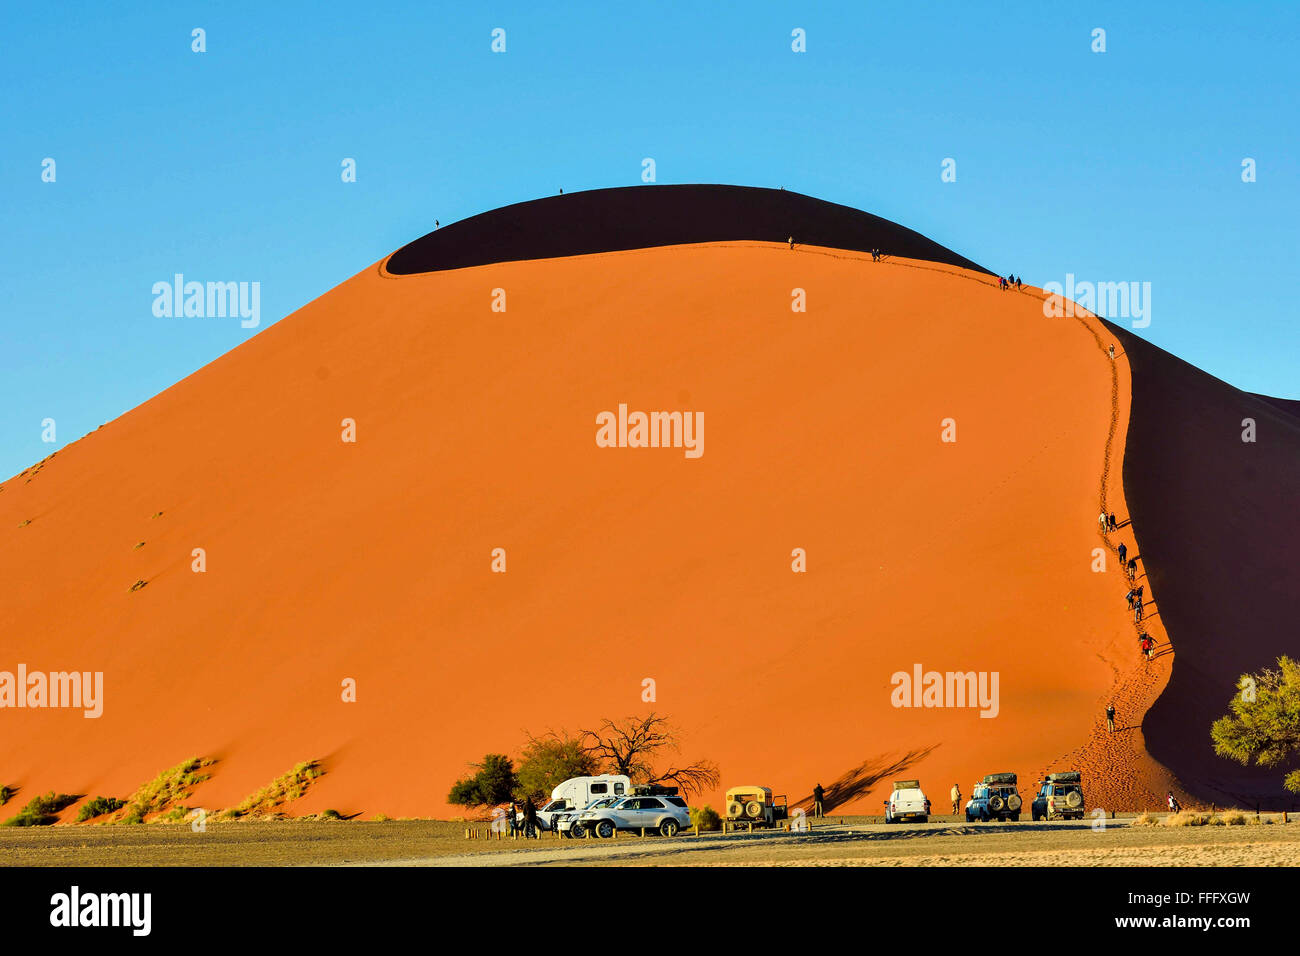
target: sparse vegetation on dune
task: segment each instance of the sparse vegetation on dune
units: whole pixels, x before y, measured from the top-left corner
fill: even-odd
[[[77,795],[57,794],[52,791],[46,794],[35,797],[15,816],[5,821],[0,825],[22,827],[51,825],[57,821],[57,814],[81,798]]]
[[[313,760],[300,763],[262,789],[246,798],[236,807],[224,812],[226,817],[237,819],[262,817],[281,814],[279,808],[302,797],[316,780],[325,773],[319,761]]]
[[[16,791],[14,787],[7,786],[0,786],[0,807],[8,803]]]
[[[185,814],[189,809],[179,804],[189,798],[194,787],[209,778],[210,774],[201,772],[216,761],[194,757],[162,772],[151,781],[143,785],[128,798],[124,807],[118,810],[112,822],[143,823],[148,816],[179,809]]]
[[[97,796],[82,806],[77,817],[77,822],[82,822],[117,811],[125,805],[125,801],[112,797]]]

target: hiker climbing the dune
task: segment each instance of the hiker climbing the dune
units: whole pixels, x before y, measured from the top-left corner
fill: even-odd
[[[1017,291],[1021,291],[1023,289],[1022,278],[1016,275],[1015,280]]]
[[[1148,664],[1152,659],[1154,647],[1154,641],[1150,635],[1144,635],[1141,644],[1141,650]]]
[[[1108,530],[1117,532],[1118,528],[1117,520],[1115,514],[1111,513],[1108,517]]]
[[[1125,566],[1127,558],[1127,547],[1125,543],[1121,542],[1118,546],[1117,552],[1119,561],[1122,568]]]
[[[1115,346],[1111,344],[1108,349],[1109,357],[1113,362],[1116,357]]]
[[[1135,581],[1136,575],[1137,562],[1135,557],[1130,557],[1127,563],[1126,568],[1128,575],[1130,581]]]
[[[792,250],[794,249],[794,240],[792,235],[788,237],[789,248]]]
[[[1101,533],[1104,535],[1108,530],[1108,515],[1104,512],[1099,515],[1099,522]]]
[[[1113,702],[1107,705],[1107,707],[1105,712],[1108,730],[1112,734],[1115,730],[1115,708]]]
[[[1129,610],[1133,609],[1135,600],[1137,596],[1137,590],[1132,588],[1126,593],[1127,605]]]
[[[1144,619],[1144,607],[1141,594],[1139,593],[1135,601],[1134,608],[1134,623],[1139,623]]]

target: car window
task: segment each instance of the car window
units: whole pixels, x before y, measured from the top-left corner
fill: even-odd
[[[670,804],[680,808],[686,808],[687,806],[686,801],[679,797],[668,797],[667,799]]]
[[[642,798],[639,809],[661,809],[665,805],[660,801],[653,798]]]

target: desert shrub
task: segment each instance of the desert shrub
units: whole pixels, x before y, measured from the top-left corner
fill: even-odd
[[[1233,826],[1246,825],[1247,821],[1246,814],[1239,810],[1225,810],[1218,813],[1210,821],[1212,825],[1218,825]]]
[[[1166,816],[1162,825],[1173,827],[1204,826],[1209,822],[1209,817],[1205,814],[1187,810],[1183,810],[1177,813]]]
[[[50,825],[57,822],[57,814],[80,798],[75,795],[51,793],[35,797],[14,817],[4,822],[3,826],[16,826],[21,827]]]
[[[194,787],[208,779],[209,775],[200,771],[214,763],[211,759],[191,758],[162,772],[151,781],[141,786],[130,796],[116,821],[131,824],[143,823],[147,816],[169,810],[180,801],[189,797]]]
[[[0,786],[0,806],[5,804],[11,799],[15,792],[14,788],[7,786]]]
[[[231,817],[242,817],[250,815],[267,815],[275,812],[283,805],[294,801],[303,796],[314,781],[325,773],[318,761],[313,760],[297,764],[293,769],[274,780],[268,785],[245,799],[241,804],[227,812]]]
[[[697,827],[701,832],[721,829],[721,819],[718,813],[709,805],[690,807],[690,819],[693,827]]]
[[[114,812],[125,805],[125,801],[112,797],[97,796],[82,806],[76,819],[79,823],[105,814]]]
[[[1159,818],[1155,815],[1149,812],[1144,812],[1134,820],[1134,825],[1147,826],[1154,826],[1159,822]]]
[[[319,814],[319,819],[322,820],[336,821],[342,819],[341,815],[335,809],[326,809]]]
[[[489,806],[510,801],[521,785],[510,757],[500,754],[486,754],[482,762],[471,764],[477,771],[474,775],[457,781],[453,784],[448,797],[448,803],[470,807]]]

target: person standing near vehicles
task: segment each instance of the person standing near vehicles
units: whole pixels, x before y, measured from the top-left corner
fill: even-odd
[[[958,813],[961,799],[961,792],[958,784],[954,783],[950,791],[950,795],[952,806],[952,813],[955,817]]]
[[[823,818],[824,790],[819,782],[817,783],[813,791],[813,814],[814,818]]]

